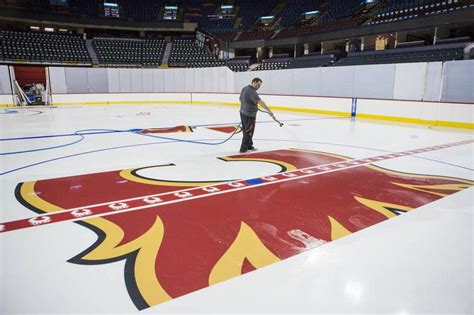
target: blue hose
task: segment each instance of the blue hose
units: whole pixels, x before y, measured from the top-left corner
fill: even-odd
[[[217,145],[222,144],[230,140],[237,132],[239,128],[237,128],[229,137],[222,141],[213,143],[209,142],[186,140],[168,137],[150,135],[148,134],[139,134],[143,129],[116,130],[110,129],[89,129],[79,130],[71,134],[62,134],[46,136],[34,136],[30,137],[14,138],[0,139],[0,141],[21,140],[31,139],[46,138],[50,138],[72,136],[79,136],[79,139],[69,143],[42,148],[18,151],[6,152],[0,153],[0,156],[28,153],[36,152],[61,148],[73,145],[83,140],[85,135],[92,135],[114,133],[118,133],[129,132],[149,137],[180,142],[184,142],[197,144],[210,145]],[[240,127],[240,124],[237,126]]]
[[[145,134],[140,133],[143,129],[114,130],[112,129],[89,129],[79,130],[71,134],[60,134],[44,136],[35,136],[15,138],[8,138],[0,139],[0,141],[25,140],[29,139],[48,138],[62,137],[75,136],[79,136],[81,139],[66,144],[31,150],[16,151],[0,153],[0,156],[18,154],[35,152],[49,150],[68,146],[73,145],[83,140],[85,135],[92,135],[113,133],[117,133],[130,132],[144,136],[160,139],[169,140],[179,142],[196,144],[209,145],[219,145],[227,142],[236,134],[242,124],[240,122],[238,126],[231,135],[227,138],[221,141],[217,142],[208,142],[200,141],[184,140],[175,138]],[[269,113],[263,110],[259,109],[259,111],[269,114]],[[280,126],[282,125],[280,122]]]
[[[42,148],[19,151],[5,152],[0,153],[0,156],[10,155],[35,152],[48,150],[65,147],[73,145],[80,142],[85,139],[85,135],[93,134],[97,134],[95,133],[91,133],[88,131],[95,131],[110,132],[113,130],[105,129],[87,129],[83,130],[79,130],[75,132],[71,135],[81,137],[77,140],[73,141],[69,143],[53,146]],[[30,137],[30,139],[34,139],[38,137]]]
[[[66,134],[45,135],[35,136],[22,137],[12,138],[4,138],[0,139],[0,141],[10,141],[25,140],[38,139],[49,138],[64,137],[73,136],[77,136],[79,131],[76,131],[77,132]],[[130,132],[135,132],[141,130],[141,129],[120,130],[100,129],[87,129],[83,130],[79,130],[81,131],[96,130],[102,130],[97,132],[93,132],[83,133],[83,135],[88,135],[107,134],[111,133]]]
[[[80,137],[79,139],[69,143],[65,144],[48,147],[36,149],[27,150],[19,151],[6,152],[0,153],[0,156],[11,155],[15,154],[30,153],[35,152],[49,150],[64,147],[73,145],[83,140],[84,140],[85,137],[82,135],[79,134],[75,135]]]

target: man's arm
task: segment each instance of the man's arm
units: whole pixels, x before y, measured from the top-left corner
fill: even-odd
[[[270,108],[268,107],[264,101],[260,99],[258,102],[258,105],[260,105],[268,112],[270,116],[274,117],[274,115]]]

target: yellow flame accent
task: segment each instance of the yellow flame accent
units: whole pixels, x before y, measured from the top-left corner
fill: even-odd
[[[95,261],[120,257],[133,252],[138,251],[134,267],[135,280],[138,288],[142,296],[148,305],[152,306],[170,300],[171,298],[160,284],[156,276],[155,268],[158,251],[162,243],[164,232],[164,228],[162,220],[157,216],[154,223],[151,228],[140,237],[123,245],[119,245],[123,239],[124,233],[120,227],[106,219],[96,218],[86,220],[84,221],[99,228],[106,233],[106,237],[103,242],[92,251],[80,259]]]
[[[448,180],[459,183],[465,184],[466,187],[470,187],[470,186],[474,185],[474,181],[467,180],[453,177],[437,175],[418,174],[407,172],[395,171],[383,168],[375,165],[370,164],[365,166],[365,167],[378,171],[388,174],[391,174],[404,177],[416,178],[425,179],[433,179]]]
[[[222,181],[195,182],[177,181],[167,181],[156,179],[151,179],[143,178],[135,176],[132,172],[137,169],[127,169],[120,171],[120,177],[121,177],[130,181],[145,184],[160,186],[187,187],[196,187],[212,185],[222,183]]]
[[[25,182],[21,184],[20,191],[21,198],[29,204],[43,212],[48,213],[60,211],[64,209],[48,202],[44,200],[37,195],[35,191],[35,187],[36,181],[29,182]]]
[[[157,217],[152,227],[141,237],[129,243],[116,247],[122,241],[124,234],[123,230],[115,224],[103,218],[98,217],[84,220],[83,221],[99,228],[105,233],[105,237],[102,243],[89,253],[80,258],[84,260],[98,260],[109,259],[122,256],[138,250],[134,267],[135,280],[140,293],[149,306],[155,305],[172,299],[165,291],[156,277],[155,266],[158,251],[161,245],[164,233],[164,228],[161,219]],[[20,190],[20,196],[27,202],[34,207],[46,213],[57,212],[65,209],[48,202],[39,197],[35,192],[34,188],[36,181],[22,183]]]
[[[471,185],[461,184],[450,184],[428,185],[419,185],[405,184],[392,182],[392,184],[409,189],[420,191],[432,194],[439,196],[444,197],[448,196],[448,194],[437,192],[434,190],[443,190],[456,191],[460,191],[469,187]]]
[[[120,172],[120,176],[123,178],[133,182],[141,183],[145,184],[163,186],[192,187],[196,187],[213,185],[218,184],[225,181],[189,181],[191,182],[183,181],[167,181],[156,179],[148,179],[139,177],[134,175],[133,172],[137,169],[126,169],[121,171]],[[278,166],[286,168],[286,171],[293,171],[297,169],[294,165],[282,161],[269,159],[249,157],[244,156],[242,157],[222,157],[217,159],[225,161],[239,161],[262,162],[269,163],[278,165]],[[155,167],[161,167],[170,166],[170,164],[163,165],[158,165]]]
[[[184,129],[185,130],[179,130],[172,132],[175,133],[181,133],[192,132],[192,128],[191,127],[187,125],[183,125]],[[147,130],[152,132],[155,131],[168,131],[174,128],[149,128],[145,130]]]
[[[410,211],[414,209],[412,208],[400,205],[377,201],[364,198],[356,196],[354,196],[355,199],[362,204],[374,210],[387,217],[388,218],[392,218],[396,216],[397,215],[385,208],[391,208],[398,209],[404,211]]]
[[[241,221],[240,231],[232,244],[218,261],[211,271],[209,278],[209,286],[226,280],[236,276],[241,275],[242,266],[244,262],[245,258],[257,269],[279,261],[281,260],[269,250],[261,241],[257,235],[248,225]]]
[[[331,226],[331,240],[335,240],[342,237],[346,236],[352,233],[352,232],[347,229],[341,224],[336,220],[330,216],[328,216]]]
[[[218,158],[225,161],[239,161],[260,162],[264,162],[268,163],[275,164],[283,168],[284,166],[286,169],[286,171],[293,171],[298,169],[292,164],[278,160],[268,159],[263,158],[247,157],[244,156],[240,157],[224,157]]]
[[[304,149],[296,148],[291,148],[287,150],[289,150],[299,152],[315,154],[320,155],[324,155],[326,156],[338,158],[342,160],[352,160],[352,158],[336,154],[325,152],[321,151]],[[331,162],[333,163],[340,162],[338,161],[334,161],[336,162]]]

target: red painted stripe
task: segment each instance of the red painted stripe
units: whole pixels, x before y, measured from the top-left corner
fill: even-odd
[[[33,217],[12,221],[6,222],[0,224],[0,233],[55,223],[69,221],[76,221],[99,216],[105,216],[123,212],[134,211],[199,198],[245,189],[307,177],[330,172],[338,171],[361,166],[375,162],[431,151],[472,143],[474,140],[464,141],[400,152],[382,155],[369,158],[349,160],[325,165],[315,166],[258,178],[263,182],[259,184],[250,184],[244,180],[218,184],[211,186],[191,188],[191,189],[170,192],[154,195],[142,196],[122,201],[114,201],[104,204],[85,206],[81,208],[67,209],[57,213],[44,214]]]

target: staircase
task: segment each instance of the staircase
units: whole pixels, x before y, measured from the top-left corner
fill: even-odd
[[[92,64],[94,65],[98,65],[99,63],[99,61],[96,50],[95,49],[92,42],[92,39],[87,39],[86,42],[86,46],[88,53],[91,58]]]
[[[235,20],[233,27],[235,29],[239,29],[240,27],[241,21],[241,17],[237,17]]]
[[[251,65],[250,65],[248,70],[246,71],[254,71],[254,69],[258,67],[261,63],[255,63]]]
[[[240,37],[243,32],[241,31],[239,31],[233,39],[232,41],[237,41]]]
[[[169,59],[171,54],[172,44],[171,42],[167,42],[166,45],[164,52],[162,63],[160,66],[160,68],[168,68]]]
[[[277,36],[281,31],[281,29],[277,29],[270,38],[270,39],[274,39],[276,36],[277,38]]]
[[[277,17],[276,18],[275,22],[269,27],[272,29],[278,27],[278,23],[280,22],[281,18],[282,17],[279,17],[280,14],[286,5],[288,1],[289,0],[278,0],[277,4],[275,5],[268,15],[273,16]],[[251,28],[251,30],[257,29],[258,27],[259,22],[258,19],[257,19]]]
[[[275,6],[272,10],[269,15],[271,15],[275,16],[279,15],[287,3],[287,0],[279,0]]]

